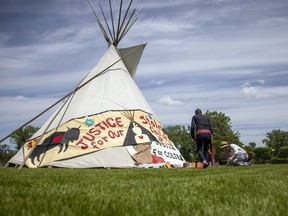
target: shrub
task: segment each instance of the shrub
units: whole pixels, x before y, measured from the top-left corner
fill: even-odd
[[[282,158],[274,157],[271,159],[271,163],[274,164],[288,164],[288,158]]]
[[[281,158],[288,158],[288,146],[285,146],[280,148],[278,157]]]
[[[253,151],[255,157],[254,159],[255,163],[265,163],[270,162],[270,161],[272,157],[272,149],[267,147],[257,147],[259,148],[255,148]]]

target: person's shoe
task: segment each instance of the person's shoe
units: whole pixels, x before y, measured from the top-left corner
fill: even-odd
[[[203,161],[203,168],[206,169],[209,165],[207,161]]]

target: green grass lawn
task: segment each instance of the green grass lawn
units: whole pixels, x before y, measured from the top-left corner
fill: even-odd
[[[210,167],[206,169],[194,169],[190,168],[174,169],[161,168],[157,169],[61,169],[57,168],[49,169],[32,169],[24,168],[20,170],[16,168],[0,168],[0,215],[93,215],[179,215],[217,215],[221,216],[226,215],[264,215],[288,215],[288,165],[255,165],[248,167]]]

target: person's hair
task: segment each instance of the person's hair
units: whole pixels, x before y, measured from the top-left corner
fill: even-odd
[[[200,110],[199,108],[195,110],[195,114],[197,115],[198,114],[202,114],[201,108]]]

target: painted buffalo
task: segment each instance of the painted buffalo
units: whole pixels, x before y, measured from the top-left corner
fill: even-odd
[[[59,147],[58,155],[62,152],[65,152],[68,148],[69,141],[70,142],[72,142],[78,139],[80,134],[80,129],[78,128],[73,128],[69,129],[69,127],[67,131],[62,131],[56,132],[52,134],[44,140],[42,144],[36,146],[30,156],[31,161],[35,166],[35,158],[37,158],[37,161],[40,162],[40,156],[49,150],[54,148]]]

